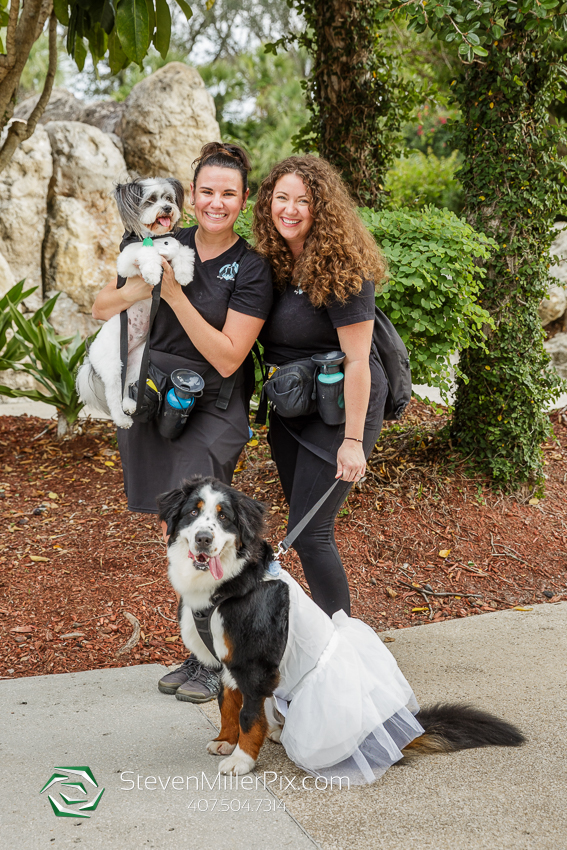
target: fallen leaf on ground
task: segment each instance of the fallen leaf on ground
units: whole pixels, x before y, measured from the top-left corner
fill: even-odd
[[[38,562],[49,562],[50,559],[46,557],[40,556],[30,555],[29,557],[31,561]]]
[[[444,559],[449,557],[451,550],[449,549],[444,549],[439,551],[439,557],[443,558]]]

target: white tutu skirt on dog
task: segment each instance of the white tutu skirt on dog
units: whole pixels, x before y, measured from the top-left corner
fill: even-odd
[[[413,691],[399,669],[395,659],[372,629],[361,621],[350,618],[341,610],[331,619],[307,596],[291,576],[282,570],[277,577],[289,586],[290,610],[288,643],[280,666],[280,682],[275,694],[278,710],[286,716],[280,739],[289,757],[300,767],[313,775],[319,775],[338,784],[341,776],[343,786],[371,783],[384,774],[389,767],[402,758],[402,748],[425,731],[414,717],[418,707]]]

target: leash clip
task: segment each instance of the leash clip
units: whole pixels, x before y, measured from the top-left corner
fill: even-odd
[[[274,553],[274,560],[278,560],[281,556],[286,554],[288,550],[288,549],[287,545],[286,547],[284,541],[280,541],[278,544],[278,548],[277,549]]]

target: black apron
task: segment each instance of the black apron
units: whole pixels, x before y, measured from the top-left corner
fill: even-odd
[[[159,434],[156,420],[142,424],[136,421],[129,430],[118,429],[117,437],[123,468],[125,490],[130,510],[145,513],[157,513],[156,496],[180,486],[184,479],[196,474],[215,477],[229,485],[240,454],[249,437],[248,413],[243,366],[239,368],[230,400],[225,411],[216,406],[223,378],[212,366],[203,367],[203,362],[197,363],[178,356],[151,350],[149,359],[162,371],[168,373],[178,368],[188,368],[202,375],[205,381],[204,395],[197,399],[186,426],[180,437],[174,440],[166,439]]]

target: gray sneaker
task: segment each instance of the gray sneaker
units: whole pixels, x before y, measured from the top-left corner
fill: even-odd
[[[178,700],[194,703],[203,703],[214,699],[219,695],[221,688],[221,681],[219,676],[216,672],[197,661],[195,668],[192,668],[191,677],[183,684],[177,688],[175,695]]]
[[[189,656],[182,664],[179,668],[167,674],[159,680],[158,685],[159,691],[166,694],[175,694],[179,687],[187,682],[196,675],[200,667],[202,666],[194,656]]]

